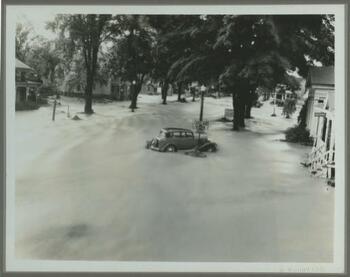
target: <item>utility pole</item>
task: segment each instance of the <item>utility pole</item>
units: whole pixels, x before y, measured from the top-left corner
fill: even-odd
[[[201,94],[201,99],[200,112],[199,123],[200,129],[201,129],[202,125],[203,117],[204,99],[204,93],[206,89],[206,88],[203,84],[200,88]],[[200,137],[202,130],[201,130],[199,130],[198,134],[198,138],[197,149],[197,151],[200,144]]]
[[[136,86],[135,88],[136,84],[136,81],[134,80],[133,79],[132,84],[131,89],[132,87],[131,94],[132,99],[131,108],[132,112],[134,112],[134,107],[135,109],[134,105],[135,99],[133,99],[137,96],[135,96],[136,92]]]
[[[203,84],[200,89],[201,91],[201,101],[200,112],[200,116],[199,121],[203,121],[203,115],[204,99],[204,93],[206,89],[206,88]]]
[[[52,118],[52,121],[55,121],[55,117],[56,109],[57,101],[55,98],[53,108]]]

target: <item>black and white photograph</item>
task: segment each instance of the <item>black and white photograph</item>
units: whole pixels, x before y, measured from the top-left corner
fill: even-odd
[[[275,7],[216,8],[190,7],[78,7],[20,6],[9,10],[7,31],[14,40],[7,43],[7,75],[6,92],[8,129],[8,160],[6,248],[8,265],[15,270],[30,270],[29,263],[40,265],[70,262],[89,267],[89,262],[110,264],[117,271],[141,263],[135,271],[142,271],[142,265],[154,271],[176,268],[181,271],[201,271],[200,267],[233,272],[236,264],[239,271],[296,272],[343,272],[344,268],[344,122],[344,103],[345,99],[342,6],[330,5],[289,6]]]

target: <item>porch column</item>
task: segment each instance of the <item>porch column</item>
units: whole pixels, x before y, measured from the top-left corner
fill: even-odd
[[[28,101],[29,92],[29,88],[30,87],[26,86],[26,99],[24,100]]]
[[[316,132],[314,138],[314,147],[317,147],[317,143],[320,137],[319,132],[319,128],[320,130],[319,125],[320,117],[315,117],[317,121],[316,126]]]
[[[17,84],[16,85],[16,91],[15,102],[18,103],[20,98],[20,97]]]

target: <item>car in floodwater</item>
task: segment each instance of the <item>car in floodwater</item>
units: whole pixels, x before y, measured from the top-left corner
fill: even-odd
[[[199,151],[203,151],[214,152],[217,150],[217,144],[208,140],[207,135],[195,133],[191,129],[177,128],[161,128],[159,135],[154,138],[146,143],[146,148],[162,152],[175,152],[179,150],[186,150],[193,149],[197,147]]]

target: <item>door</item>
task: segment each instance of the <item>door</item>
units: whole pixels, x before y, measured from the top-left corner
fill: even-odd
[[[193,133],[188,131],[182,133],[183,135],[183,141],[184,147],[185,149],[189,149],[194,148],[196,144]]]

